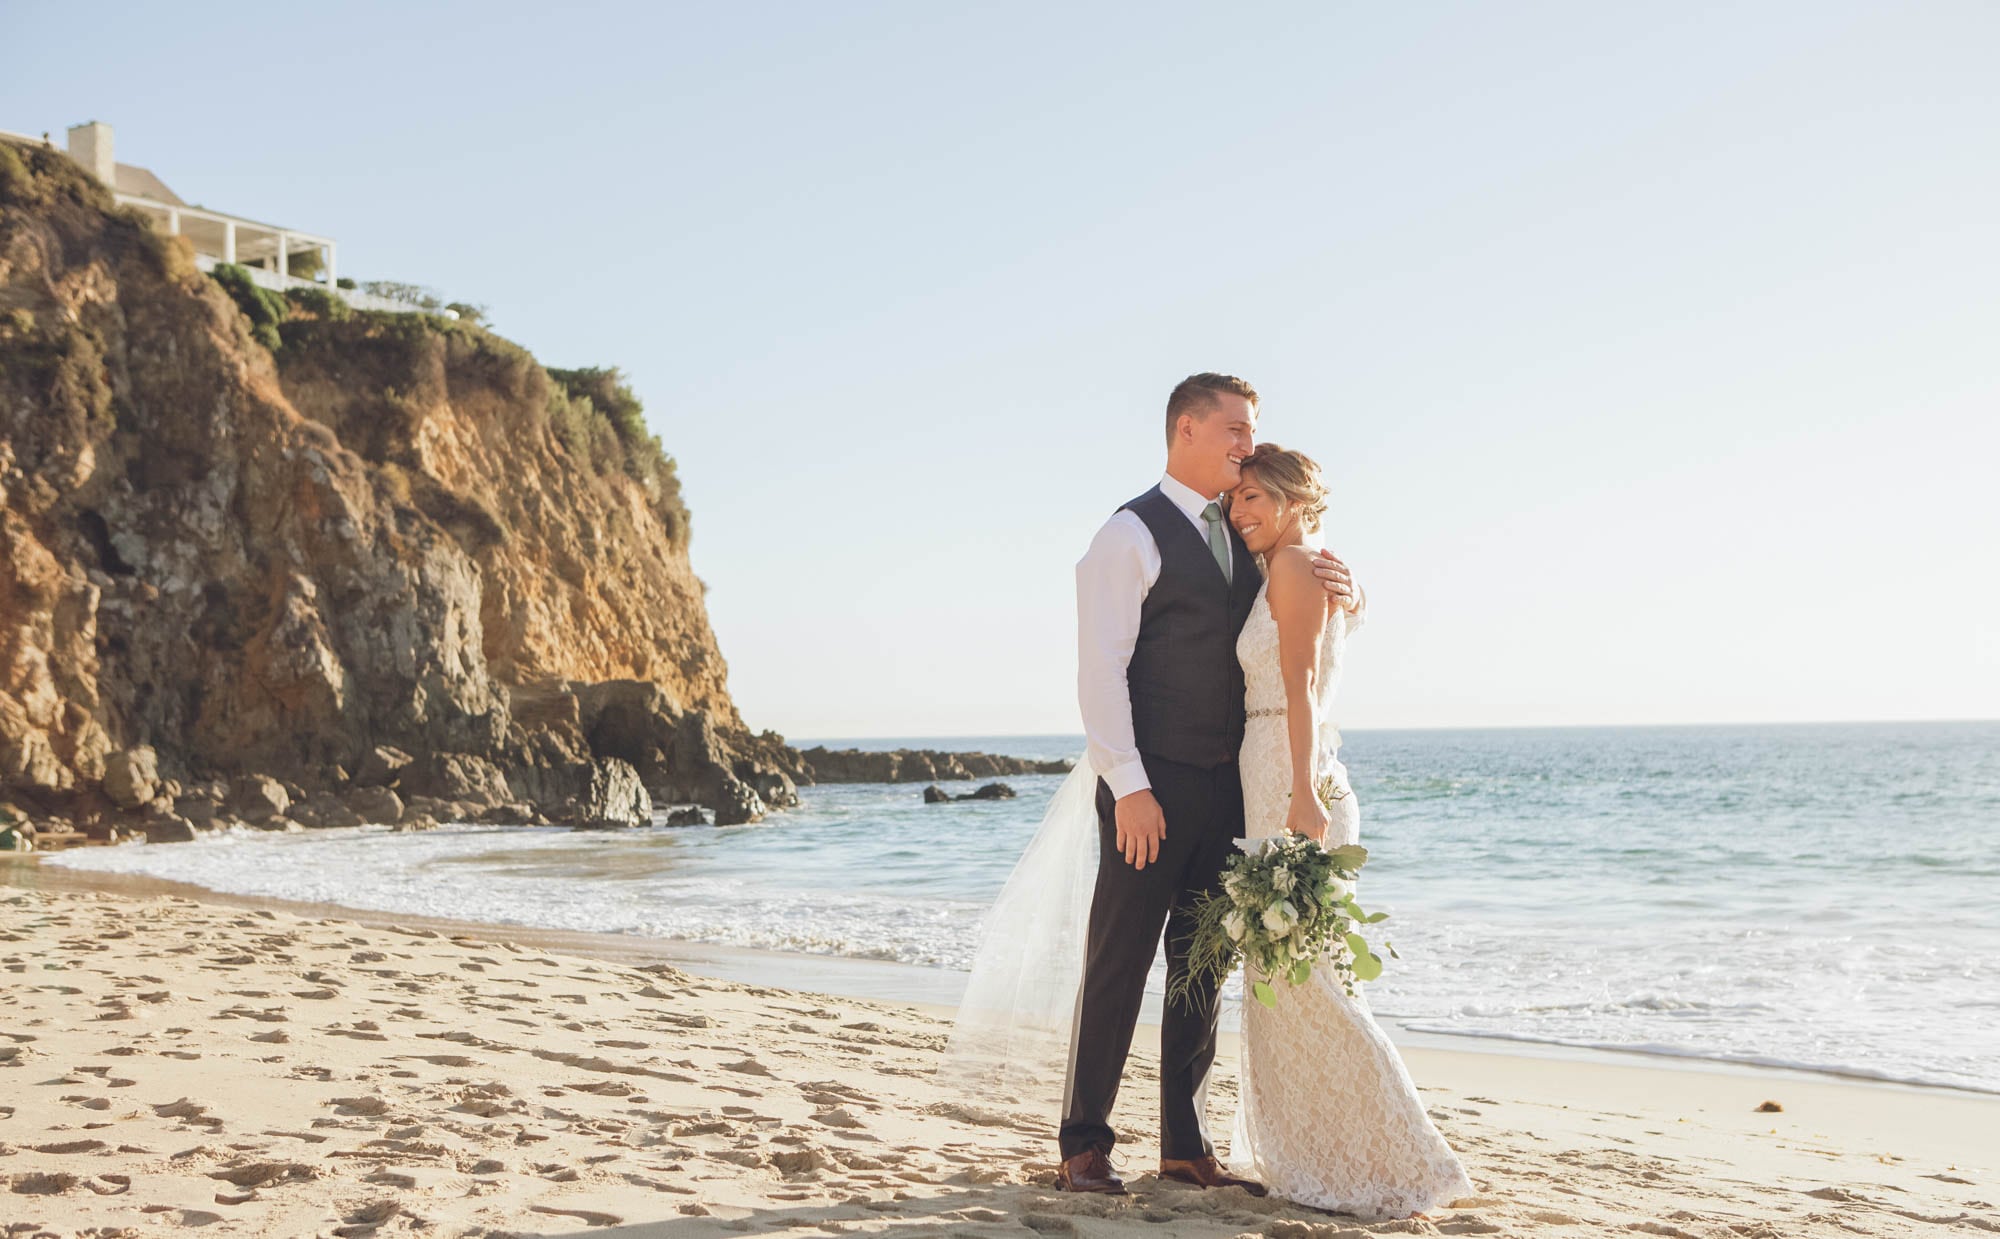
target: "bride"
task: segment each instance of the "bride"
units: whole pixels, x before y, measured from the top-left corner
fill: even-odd
[[[1347,996],[1330,969],[1317,969],[1304,986],[1278,985],[1276,1009],[1244,1003],[1241,1083],[1229,1169],[1260,1178],[1272,1193],[1303,1205],[1372,1218],[1412,1215],[1473,1193],[1463,1168],[1430,1120],[1399,1057],[1360,998]],[[1350,630],[1361,621],[1329,597],[1312,568],[1326,492],[1317,464],[1301,454],[1263,443],[1241,458],[1226,499],[1239,550],[1259,557],[1266,570],[1234,642],[1245,685],[1245,719],[1238,759],[1245,833],[1252,838],[1297,831],[1333,846],[1357,840],[1359,812],[1337,753],[1339,735],[1325,719]],[[1077,1095],[1079,1026],[1094,883],[1103,855],[1098,776],[1087,761],[1078,761],[990,912],[942,1071],[953,1088],[1016,1104],[1052,1094],[1059,1081],[1066,1115]],[[1070,1190],[1124,1190],[1101,1154],[1096,1154],[1099,1184],[1072,1183],[1069,1160],[1058,1182]],[[1264,1190],[1208,1162],[1209,1169],[1187,1181]],[[1329,778],[1337,793],[1332,813],[1321,808],[1314,787]]]
[[[1277,1004],[1243,1003],[1241,1086],[1232,1147],[1233,1168],[1262,1179],[1272,1193],[1309,1206],[1370,1217],[1407,1216],[1473,1193],[1460,1162],[1431,1122],[1403,1064],[1360,996],[1349,997],[1331,969],[1317,969],[1303,986],[1276,984]],[[1339,736],[1324,717],[1338,680],[1347,636],[1361,619],[1330,603],[1312,569],[1311,537],[1317,534],[1327,492],[1315,461],[1265,442],[1242,463],[1241,480],[1231,494],[1228,517],[1249,550],[1265,562],[1265,584],[1235,646],[1246,683],[1246,726],[1239,758],[1247,835],[1253,839],[1291,831],[1334,846],[1358,842],[1359,811],[1338,752]],[[1335,791],[1330,813],[1314,789],[1329,777]]]

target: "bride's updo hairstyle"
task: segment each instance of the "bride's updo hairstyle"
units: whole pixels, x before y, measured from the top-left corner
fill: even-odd
[[[1296,510],[1304,532],[1317,532],[1326,507],[1327,488],[1323,481],[1320,467],[1313,459],[1298,451],[1285,449],[1273,443],[1265,442],[1257,444],[1240,466],[1246,474],[1254,474],[1256,483],[1275,497],[1281,514]]]

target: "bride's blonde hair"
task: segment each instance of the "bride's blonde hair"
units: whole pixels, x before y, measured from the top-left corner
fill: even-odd
[[[1306,532],[1317,532],[1326,507],[1327,488],[1323,481],[1320,465],[1304,453],[1283,448],[1273,443],[1265,442],[1257,445],[1241,465],[1242,471],[1256,474],[1256,481],[1277,498],[1281,515],[1295,509]]]

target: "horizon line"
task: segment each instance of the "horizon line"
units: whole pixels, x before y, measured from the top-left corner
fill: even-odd
[[[1416,731],[1536,731],[1559,730],[1724,727],[1837,726],[1939,724],[2000,724],[2000,717],[1956,716],[1949,717],[1720,721],[1592,723],[1482,724],[1424,724],[1380,727],[1340,726],[1341,733]],[[851,734],[785,735],[786,742],[796,748],[803,743],[834,740],[945,739],[1015,739],[1082,736],[1080,731],[1050,731]]]

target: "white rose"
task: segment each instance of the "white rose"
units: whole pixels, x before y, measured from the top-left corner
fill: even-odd
[[[1240,912],[1231,912],[1225,918],[1223,924],[1225,931],[1232,942],[1241,943],[1246,936],[1248,927],[1243,916]]]
[[[1272,887],[1278,893],[1282,894],[1289,893],[1295,885],[1295,879],[1291,869],[1279,868],[1273,872],[1271,880]]]
[[[1275,935],[1283,936],[1289,934],[1298,919],[1297,911],[1289,901],[1281,901],[1265,909],[1261,919],[1264,927]]]

